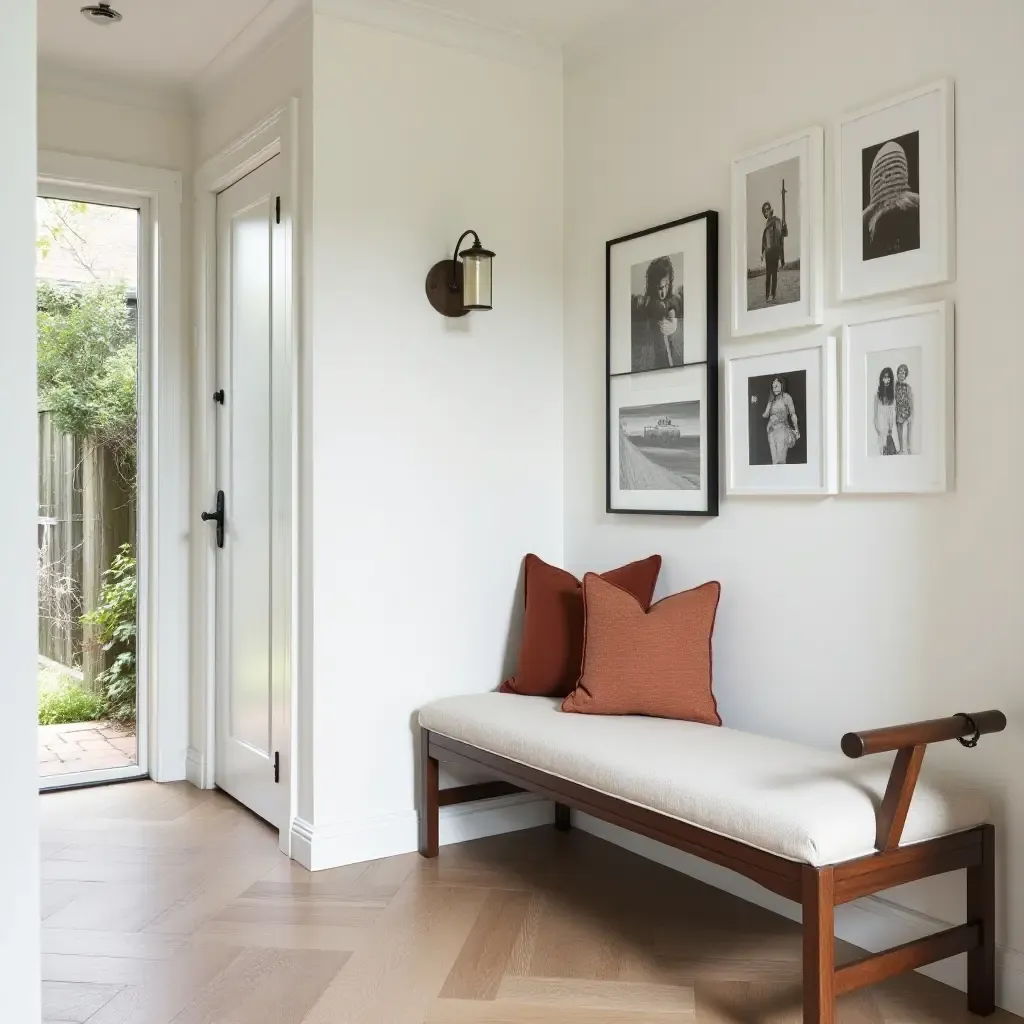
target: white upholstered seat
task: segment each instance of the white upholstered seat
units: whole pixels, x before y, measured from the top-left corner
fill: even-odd
[[[420,710],[419,723],[430,730],[791,860],[823,867],[873,853],[877,813],[893,757],[882,755],[852,761],[843,755],[736,730],[655,718],[592,716],[562,713],[557,699],[490,693],[437,700]],[[952,790],[931,780],[926,767],[915,793],[903,834],[903,846],[969,828],[987,821],[988,805],[981,794]]]

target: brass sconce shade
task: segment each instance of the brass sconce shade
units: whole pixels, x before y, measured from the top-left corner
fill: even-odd
[[[482,247],[477,232],[470,230],[463,233],[455,248],[454,259],[440,261],[431,268],[426,279],[426,289],[427,297],[434,309],[446,316],[455,317],[463,316],[471,310],[488,310],[492,308],[492,263],[495,253]],[[469,234],[474,238],[472,246],[460,252],[460,247]]]

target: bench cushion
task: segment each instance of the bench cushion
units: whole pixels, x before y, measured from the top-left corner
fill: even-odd
[[[881,803],[892,758],[886,754],[852,761],[844,755],[727,728],[653,718],[573,715],[560,712],[558,699],[491,693],[442,699],[421,709],[418,720],[424,728],[790,860],[823,867],[873,853],[877,806]],[[904,831],[902,846],[970,828],[987,821],[988,805],[980,794],[939,785],[926,768],[916,789]]]

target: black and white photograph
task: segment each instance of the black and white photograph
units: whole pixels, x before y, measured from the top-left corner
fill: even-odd
[[[731,161],[732,224],[731,269],[732,335],[736,337],[789,330],[824,323],[824,131],[817,125],[785,138],[772,142]]]
[[[807,370],[790,369],[783,372],[748,377],[748,465],[755,466],[804,465],[807,461]]]
[[[843,350],[842,490],[863,493],[940,493],[951,489],[955,469],[953,303],[943,301],[918,306],[902,307],[868,319],[851,321],[844,327]]]
[[[839,492],[838,343],[836,336],[800,336],[752,342],[731,352],[725,363],[726,491],[729,495],[758,497],[791,496],[823,497]]]
[[[684,273],[684,253],[678,252],[634,264],[631,268],[631,359],[630,368],[633,372],[684,366]]]
[[[705,363],[709,358],[709,338],[718,329],[711,297],[717,290],[717,266],[712,265],[709,257],[712,247],[717,253],[717,214],[711,211],[614,239],[606,243],[607,290],[606,295],[608,374],[660,372]]]
[[[862,149],[863,259],[867,261],[919,249],[921,242],[921,215],[919,169],[920,131],[914,131]]]
[[[871,457],[923,455],[923,438],[919,429],[915,431],[915,405],[923,402],[921,367],[922,355],[920,347],[880,350],[866,353],[866,376],[868,381],[877,383],[871,396],[866,443],[867,454]]]
[[[668,490],[699,490],[701,485],[701,427],[700,404],[697,400],[619,408],[619,486],[623,491]]]
[[[844,115],[838,120],[833,149],[836,184],[839,300],[844,301],[914,289],[950,281],[955,277],[956,201],[954,183],[954,121],[953,82],[945,79],[863,110]]]
[[[762,309],[767,306],[800,302],[800,254],[801,237],[800,214],[800,161],[797,156],[786,161],[746,173],[747,289],[747,311]]]

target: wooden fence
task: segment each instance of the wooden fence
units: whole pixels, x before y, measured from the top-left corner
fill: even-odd
[[[95,637],[95,627],[81,624],[80,617],[98,606],[104,574],[118,549],[125,542],[135,543],[136,503],[133,482],[125,481],[107,450],[58,431],[49,410],[40,410],[38,417],[39,478],[38,483],[38,653],[65,666],[82,670],[85,686],[92,689],[96,675],[105,667],[104,655]]]

